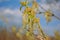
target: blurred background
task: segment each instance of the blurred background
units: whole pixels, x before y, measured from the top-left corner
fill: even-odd
[[[24,8],[22,9],[22,11],[20,11],[20,7],[21,5],[20,5],[20,1],[24,1],[24,0],[0,0],[0,32],[1,32],[2,29],[4,29],[5,30],[6,29],[7,31],[11,31],[11,27],[16,26],[17,29],[19,28],[22,27],[22,12],[24,10]],[[56,35],[54,33],[56,31],[60,32],[60,20],[58,20],[57,18],[54,17],[52,17],[52,21],[48,23],[48,26],[45,19],[44,16],[38,14],[35,16],[40,17],[40,23],[41,23],[41,25],[44,32],[47,35],[51,36],[52,38]],[[52,13],[54,13],[58,17],[60,18],[60,0],[37,0],[37,1],[44,9],[48,10],[49,9],[52,11]],[[45,11],[39,7],[40,11]],[[32,1],[32,0],[29,0],[29,1]],[[2,35],[0,35],[0,36],[2,36]],[[1,33],[0,33],[1,34]],[[1,37],[0,37],[1,38]],[[4,39],[3,39],[4,40]],[[16,40],[17,40],[17,39]]]

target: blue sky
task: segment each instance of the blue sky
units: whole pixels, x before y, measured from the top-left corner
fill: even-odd
[[[16,25],[18,27],[22,25],[22,13],[19,9],[20,7],[20,3],[19,5],[20,1],[23,1],[21,0],[0,0],[0,26],[1,26],[5,27],[3,26],[9,27],[7,26],[11,27],[12,25]],[[60,32],[60,20],[59,20],[54,17],[53,17],[51,22],[50,22],[47,26],[46,21],[43,15],[41,15],[37,14],[37,17],[40,17],[40,22],[42,27],[46,34],[51,35],[53,35],[54,31],[53,33],[54,30],[59,30]],[[55,0],[47,0],[49,1],[43,0],[39,0],[36,2],[40,2],[39,3],[44,9],[48,10],[48,9],[52,10],[53,13],[60,18],[60,1],[56,2]],[[44,11],[40,8],[39,6],[39,10],[42,11]],[[28,0],[30,1],[32,0]]]

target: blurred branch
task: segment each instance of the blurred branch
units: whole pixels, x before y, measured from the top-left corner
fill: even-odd
[[[60,18],[55,15],[53,16],[56,17],[59,21],[60,19]]]
[[[56,16],[56,15],[51,12],[49,13],[53,14],[51,15],[57,18],[59,21],[60,19],[60,18]],[[44,11],[48,11],[42,7],[40,4],[39,7],[43,9]],[[39,14],[43,13],[45,12],[39,12]],[[50,11],[51,11],[51,10],[50,9]]]

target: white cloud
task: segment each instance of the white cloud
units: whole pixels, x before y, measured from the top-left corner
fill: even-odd
[[[4,14],[9,14],[21,16],[22,14],[22,13],[19,9],[15,9],[5,8],[0,8],[0,15]],[[1,14],[1,13],[2,13],[3,14]]]
[[[0,8],[1,11],[0,11],[0,21],[2,20],[4,22],[3,24],[5,23],[6,24],[6,26],[17,25],[19,26],[19,24],[21,24],[22,21],[22,12],[19,9],[10,9],[10,8]],[[20,26],[22,26],[20,25]]]
[[[43,5],[44,8],[50,7],[50,9],[54,8],[54,11],[56,9],[60,9],[60,0],[41,0],[40,4]]]

